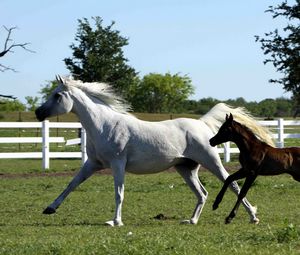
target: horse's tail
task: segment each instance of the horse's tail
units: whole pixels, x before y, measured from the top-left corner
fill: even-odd
[[[271,132],[265,127],[261,126],[257,121],[245,108],[241,107],[234,108],[230,106],[223,103],[219,103],[214,106],[211,110],[201,117],[201,120],[205,122],[213,132],[215,135],[218,131],[218,130],[223,123],[225,119],[226,114],[232,114],[235,120],[246,126],[261,140],[274,147],[274,142],[272,138]]]

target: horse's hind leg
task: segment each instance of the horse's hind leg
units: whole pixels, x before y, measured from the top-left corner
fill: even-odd
[[[197,224],[199,218],[202,210],[207,198],[208,194],[208,193],[200,181],[198,177],[198,171],[200,167],[201,166],[194,162],[193,164],[184,164],[176,165],[175,167],[177,171],[184,179],[191,189],[195,194],[197,198],[197,203],[192,216],[190,220],[186,220],[182,221],[182,223],[187,224]]]

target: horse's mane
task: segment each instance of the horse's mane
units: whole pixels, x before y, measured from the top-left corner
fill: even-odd
[[[115,92],[111,85],[107,84],[108,83],[92,82],[83,82],[80,80],[75,80],[69,77],[63,79],[63,85],[67,87],[67,89],[77,88],[81,90],[88,95],[92,96],[98,99],[105,104],[116,111],[125,114],[130,114],[127,112],[131,110],[131,109],[130,105],[120,96]]]
[[[261,140],[274,147],[274,142],[272,138],[271,132],[266,128],[260,125],[257,121],[245,108],[241,107],[234,108],[230,106],[223,103],[219,103],[212,108],[208,113],[201,117],[201,121],[202,120],[211,128],[214,133],[217,133],[218,130],[223,123],[226,115],[231,113],[236,121],[247,127],[250,130]]]

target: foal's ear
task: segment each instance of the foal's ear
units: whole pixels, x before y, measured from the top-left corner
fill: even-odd
[[[233,121],[233,115],[230,113],[229,117],[227,113],[226,115],[226,121]]]

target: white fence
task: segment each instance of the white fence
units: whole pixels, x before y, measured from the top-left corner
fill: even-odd
[[[80,123],[68,122],[50,122],[46,120],[42,122],[0,122],[0,130],[4,128],[7,129],[12,128],[33,129],[33,128],[41,130],[41,137],[0,137],[0,143],[17,143],[21,144],[26,143],[42,143],[42,151],[38,152],[0,152],[0,159],[9,158],[42,158],[42,165],[43,169],[48,169],[50,165],[50,158],[81,158],[83,163],[87,160],[86,149],[86,136],[85,131],[82,127]],[[81,133],[80,138],[66,141],[64,137],[50,137],[50,128],[61,129],[81,129]],[[50,152],[50,143],[66,143],[67,145],[72,144],[81,143],[81,151],[77,152]]]
[[[17,143],[21,144],[26,143],[42,143],[42,151],[38,152],[0,152],[0,159],[11,158],[38,158],[42,159],[42,165],[43,169],[48,169],[50,165],[50,158],[81,158],[83,163],[87,160],[86,149],[86,134],[80,123],[76,122],[50,122],[46,120],[42,122],[0,122],[0,133],[3,128],[7,129],[12,128],[20,128],[25,129],[33,128],[41,130],[41,137],[4,137],[0,136],[0,143]],[[300,121],[289,121],[281,119],[268,121],[259,121],[259,123],[277,131],[273,135],[277,142],[277,147],[284,147],[284,140],[288,138],[300,138],[300,134],[296,133],[285,133],[286,126],[300,126]],[[81,129],[81,134],[80,138],[65,140],[65,137],[50,137],[50,128],[60,129],[58,128],[69,129]],[[50,143],[63,143],[67,145],[77,144],[81,144],[81,151],[77,152],[50,152]],[[232,153],[239,153],[238,148],[231,148],[229,142],[224,144],[223,148],[218,148],[219,153],[224,153],[224,162],[229,162]]]

